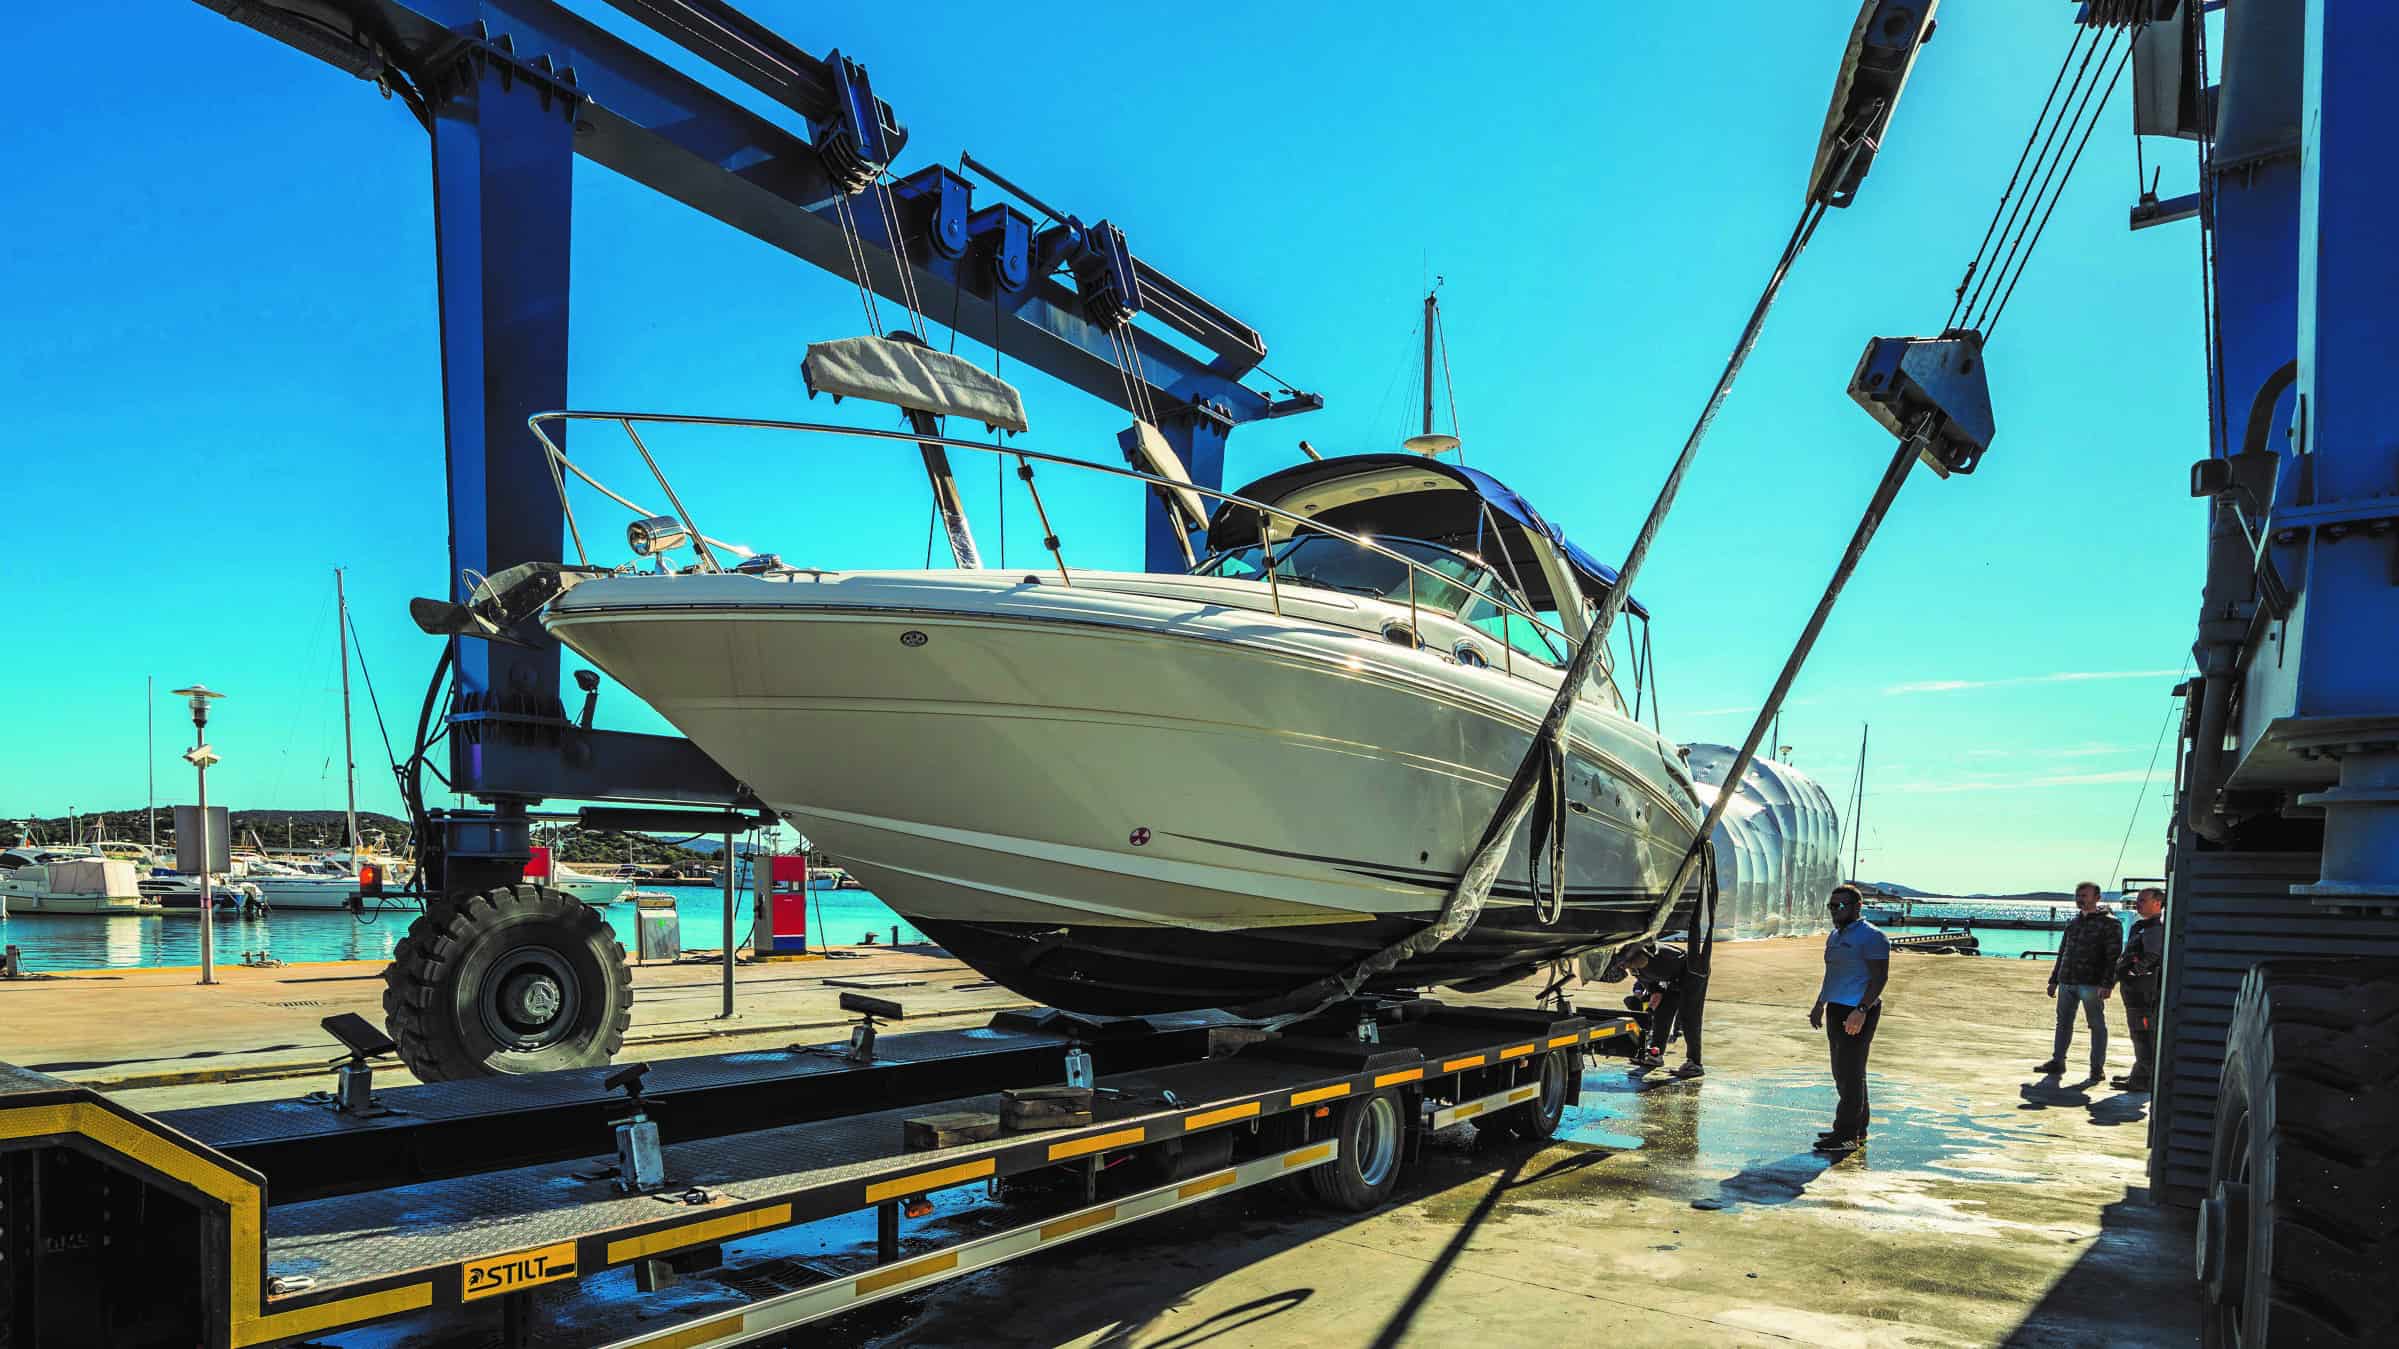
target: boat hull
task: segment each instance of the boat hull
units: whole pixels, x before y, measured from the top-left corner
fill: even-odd
[[[1304,987],[1431,921],[1472,852],[1555,687],[1384,641],[1371,605],[1328,595],[1309,602],[1358,611],[1354,627],[1229,604],[1213,579],[1137,576],[1113,593],[1100,584],[1036,585],[983,572],[850,575],[803,584],[748,577],[621,577],[586,583],[552,608],[551,629],[650,703],[913,924],[998,982],[1052,1005],[1101,1013],[1244,1005]],[[1622,716],[1578,712],[1568,767],[1567,912],[1554,927],[1535,920],[1523,835],[1473,930],[1380,981],[1391,988],[1493,981],[1649,928],[1698,810],[1672,748]]]
[[[261,900],[274,910],[343,910],[358,907],[359,882],[354,878],[338,877],[285,877],[253,875],[245,879],[259,890]]]
[[[157,915],[165,911],[161,906],[137,896],[35,895],[19,893],[0,897],[9,915],[50,914],[121,916]]]

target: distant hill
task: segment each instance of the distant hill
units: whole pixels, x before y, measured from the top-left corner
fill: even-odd
[[[1892,896],[1911,899],[1940,898],[2006,901],[2071,903],[2073,899],[2072,891],[2046,891],[1991,893],[1987,892],[1955,893],[1924,890],[1893,882],[1864,882]],[[2113,899],[2118,896],[2116,891],[2102,891],[2104,898]]]
[[[229,813],[236,847],[247,845],[253,833],[269,849],[312,850],[344,846],[345,816],[342,810],[235,810]],[[100,838],[145,843],[150,839],[148,818],[141,808],[81,813],[79,835],[89,841],[96,830]],[[58,844],[77,836],[77,827],[65,817],[0,819],[0,831],[9,845],[29,836],[36,842]],[[405,820],[375,812],[359,812],[359,829],[370,841],[378,832],[394,850],[405,844],[411,831]],[[157,835],[161,850],[173,847],[173,808],[163,805],[156,811]]]
[[[243,810],[229,813],[236,847],[248,846],[253,838],[270,850],[312,851],[345,847],[345,816],[341,810]],[[587,831],[571,828],[542,831],[540,837],[569,862],[677,863],[701,858],[706,854],[648,834]],[[119,840],[146,844],[150,835],[145,811],[138,809],[82,812],[79,828],[65,817],[0,819],[0,846],[12,845],[29,836],[37,843],[60,844],[77,837]],[[379,833],[389,849],[402,851],[411,839],[407,821],[382,813],[361,811],[358,817],[361,834],[371,843]],[[174,847],[173,810],[163,805],[157,812],[157,838],[162,853]]]

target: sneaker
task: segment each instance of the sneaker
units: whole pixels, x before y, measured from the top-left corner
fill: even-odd
[[[1639,1067],[1649,1069],[1661,1067],[1663,1063],[1663,1055],[1654,1051],[1645,1051],[1635,1056],[1633,1063]]]
[[[2153,1078],[2147,1076],[2127,1075],[2112,1080],[2111,1085],[2120,1090],[2135,1092],[2146,1092],[2153,1088]]]
[[[1705,1068],[1696,1061],[1687,1061],[1673,1071],[1673,1076],[1686,1079],[1698,1078],[1705,1075]]]
[[[2036,1072],[2045,1074],[2054,1073],[2062,1074],[2065,1070],[2065,1066],[2062,1061],[2054,1058],[2037,1066]]]
[[[1843,1153],[1853,1151],[1862,1146],[1865,1140],[1864,1135],[1836,1136],[1829,1135],[1817,1140],[1812,1150],[1823,1153]]]

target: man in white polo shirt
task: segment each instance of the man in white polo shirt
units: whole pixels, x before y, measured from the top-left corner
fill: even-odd
[[[1824,946],[1825,974],[1809,1023],[1827,1032],[1838,1105],[1833,1128],[1818,1136],[1815,1149],[1826,1152],[1850,1152],[1867,1138],[1870,1114],[1866,1074],[1868,1055],[1882,1009],[1881,996],[1888,978],[1890,945],[1884,933],[1861,918],[1862,894],[1852,886],[1840,885],[1831,892],[1827,907],[1835,926]]]

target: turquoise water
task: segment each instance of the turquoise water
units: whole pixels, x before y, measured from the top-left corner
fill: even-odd
[[[199,920],[196,910],[132,917],[29,914],[0,919],[0,945],[18,946],[25,969],[38,971],[195,966],[199,963]],[[396,907],[359,916],[337,911],[286,910],[250,920],[225,911],[215,918],[215,958],[223,964],[239,964],[244,952],[265,951],[287,963],[351,960],[386,961],[416,915],[416,909]],[[810,891],[809,944],[856,945],[870,932],[878,945],[891,941],[895,926],[902,943],[924,939],[867,890]],[[665,892],[675,895],[682,943],[686,949],[722,949],[722,891],[681,887]],[[635,950],[635,909],[627,903],[601,908],[629,953]],[[736,930],[746,940],[755,898],[739,894],[736,903]]]

